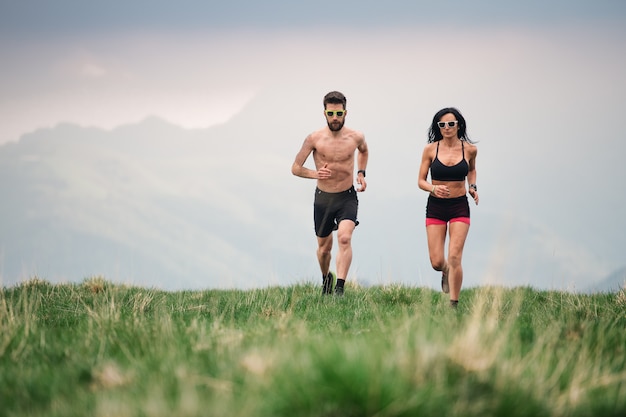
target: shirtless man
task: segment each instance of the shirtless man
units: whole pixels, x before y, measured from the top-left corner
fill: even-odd
[[[357,224],[358,199],[356,193],[365,191],[367,184],[365,178],[368,155],[368,146],[362,133],[344,126],[346,114],[346,98],[341,92],[333,91],[325,96],[323,102],[327,126],[310,134],[305,140],[292,165],[292,174],[304,178],[317,179],[314,201],[314,222],[318,245],[317,256],[323,280],[322,294],[332,294],[335,275],[330,271],[331,251],[333,244],[333,231],[337,230],[338,249],[336,263],[337,277],[334,294],[342,296],[344,292],[344,285],[352,259],[351,237]],[[316,170],[305,168],[304,163],[312,152]],[[354,167],[355,153],[357,149],[357,175],[358,191],[354,186]]]

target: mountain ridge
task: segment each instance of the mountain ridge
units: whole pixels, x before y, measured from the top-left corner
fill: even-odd
[[[160,286],[165,289],[255,287],[269,285],[285,285],[304,280],[316,280],[318,275],[311,212],[314,182],[294,177],[289,172],[293,157],[307,133],[316,128],[309,115],[322,105],[304,104],[305,98],[294,99],[292,107],[276,117],[282,99],[267,92],[226,123],[203,129],[185,129],[156,116],[108,130],[65,123],[24,135],[19,142],[0,145],[0,194],[7,199],[0,207],[0,281],[8,285],[35,275],[54,281],[75,281],[96,275],[123,282]],[[383,132],[366,125],[373,155],[368,166],[368,192],[360,194],[360,222],[353,241],[354,257],[350,280],[365,284],[396,283],[437,287],[437,274],[430,268],[422,222],[415,210],[426,203],[422,193],[388,185],[399,184],[406,175],[402,164],[390,159],[393,170],[384,165],[377,153],[390,158],[392,148],[376,141],[377,137],[398,137],[408,128],[401,124]],[[534,227],[519,217],[479,206],[472,213],[472,227],[464,257],[465,285],[498,284],[581,290],[588,283],[600,282],[616,269],[609,265],[596,268],[593,251],[577,243],[563,243],[552,231]]]

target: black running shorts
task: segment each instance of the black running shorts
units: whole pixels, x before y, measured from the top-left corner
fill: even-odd
[[[426,209],[426,219],[436,219],[444,222],[448,222],[454,219],[470,219],[470,210],[468,200],[466,195],[454,198],[438,198],[431,195],[428,198]]]
[[[316,236],[321,237],[325,237],[331,234],[333,230],[337,230],[339,223],[343,220],[351,220],[357,225],[358,200],[356,189],[353,187],[345,191],[336,193],[330,193],[322,191],[317,187],[315,191],[314,204],[314,223]]]

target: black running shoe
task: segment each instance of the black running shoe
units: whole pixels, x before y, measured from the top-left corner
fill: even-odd
[[[327,295],[332,294],[333,287],[336,279],[335,273],[331,272],[329,272],[325,278],[324,276],[322,294]]]
[[[341,297],[344,295],[344,287],[336,286],[335,289],[335,295]]]

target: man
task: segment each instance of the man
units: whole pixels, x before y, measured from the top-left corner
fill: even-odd
[[[353,232],[357,224],[358,199],[354,185],[354,167],[355,153],[358,149],[357,161],[358,167],[357,175],[358,191],[363,192],[367,186],[365,178],[368,158],[368,146],[362,133],[344,126],[347,113],[345,95],[334,90],[325,96],[323,102],[327,126],[308,135],[296,157],[292,167],[292,174],[304,178],[317,179],[314,202],[314,222],[318,245],[317,256],[323,279],[322,294],[332,294],[335,275],[330,271],[331,251],[333,244],[333,230],[337,231],[338,250],[336,264],[337,277],[334,294],[342,296],[344,292],[344,285],[352,259],[351,241]],[[305,168],[304,163],[312,152],[316,170]]]

